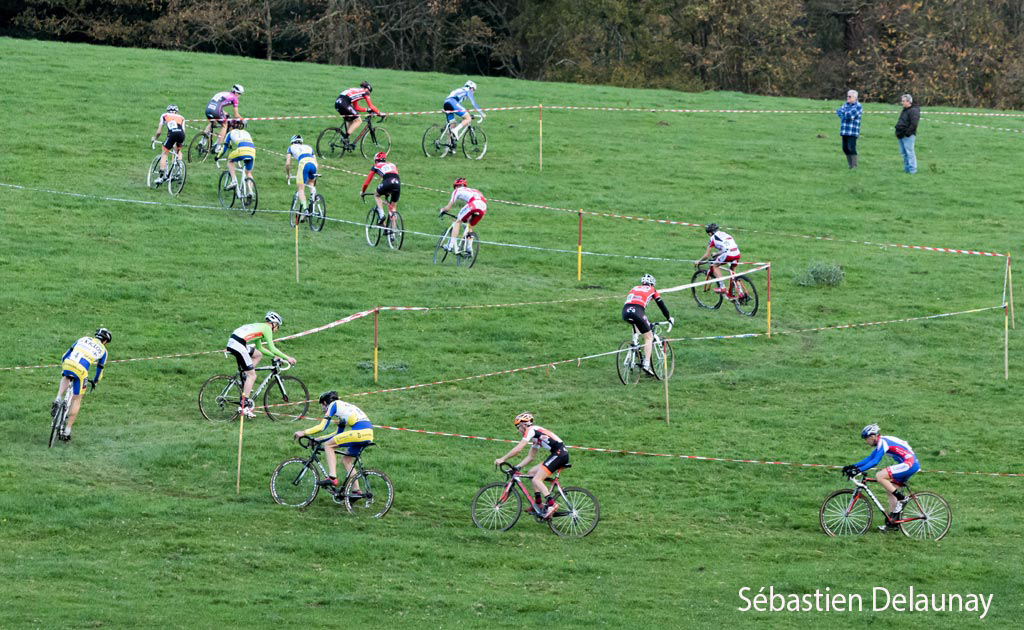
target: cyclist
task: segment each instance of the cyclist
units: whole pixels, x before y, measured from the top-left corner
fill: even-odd
[[[650,323],[646,315],[646,308],[652,298],[654,299],[663,314],[670,324],[674,324],[674,318],[670,316],[669,311],[655,287],[656,279],[650,274],[644,274],[641,279],[641,283],[631,289],[626,298],[621,315],[623,320],[631,324],[634,332],[642,334],[644,341],[644,351],[642,369],[647,376],[657,377],[651,368],[650,360],[653,342],[653,334]]]
[[[531,447],[526,457],[514,468],[519,470],[533,459],[535,453],[543,447],[551,452],[543,462],[532,467],[527,474],[532,477],[532,483],[535,493],[535,503],[543,518],[550,518],[558,508],[553,496],[548,490],[544,482],[545,479],[569,464],[569,454],[562,440],[549,430],[534,424],[534,418],[531,413],[525,412],[514,417],[514,425],[522,436],[522,440],[501,458],[494,460],[494,465],[498,466],[518,453],[530,443]],[[545,498],[542,509],[542,494]]]
[[[443,216],[457,201],[464,203],[452,225],[451,236],[448,244],[442,247],[446,250],[457,254],[457,240],[461,224],[465,222],[466,226],[465,233],[470,234],[470,228],[475,226],[483,217],[487,210],[486,200],[480,191],[469,187],[465,178],[459,177],[453,181],[453,192],[447,205],[440,210],[439,216]],[[467,240],[464,253],[471,253],[471,243]]]
[[[292,158],[296,158],[297,164],[296,184],[302,212],[307,212],[307,200],[305,194],[305,184],[310,184],[312,197],[316,197],[315,178],[318,168],[317,161],[312,147],[304,142],[300,134],[291,136],[290,144],[286,154],[286,176],[290,181],[290,166]],[[300,221],[304,219],[300,216]]]
[[[897,489],[896,483],[905,484],[921,467],[911,446],[905,441],[895,437],[880,435],[880,427],[876,424],[869,424],[862,429],[861,436],[872,450],[871,454],[855,464],[842,467],[843,474],[852,477],[870,469],[876,465],[887,455],[893,459],[895,464],[878,471],[875,478],[886,491],[891,520],[897,519],[909,499]],[[882,525],[878,529],[883,532],[899,528],[897,526],[889,527]]]
[[[106,347],[113,337],[108,329],[100,327],[91,338],[87,336],[78,339],[62,357],[62,373],[57,396],[51,405],[50,412],[51,418],[56,415],[61,400],[70,385],[73,395],[65,427],[59,438],[65,441],[71,441],[71,430],[80,408],[82,395],[87,387],[84,383],[89,382],[94,389],[101,378],[108,355]],[[94,378],[88,382],[88,371],[94,365],[96,366]]]
[[[215,152],[220,152],[219,145],[224,143],[225,137],[227,130],[225,123],[227,117],[223,111],[225,106],[230,103],[234,109],[234,118],[240,118],[238,107],[239,101],[238,96],[244,93],[244,88],[238,84],[234,84],[230,91],[224,91],[216,93],[210,100],[206,108],[205,114],[209,124],[205,127],[204,133],[209,133],[215,122],[220,129],[217,145],[213,148]]]
[[[347,128],[343,135],[347,150],[351,150],[355,148],[349,141],[350,136],[356,131],[362,122],[359,116],[360,112],[370,111],[380,116],[379,110],[370,101],[369,94],[373,91],[370,82],[363,81],[359,87],[350,88],[341,92],[335,102],[335,108],[347,123]],[[358,101],[365,101],[366,109],[361,108]]]
[[[252,174],[255,156],[255,148],[252,137],[245,129],[245,122],[241,120],[232,120],[227,124],[231,130],[227,136],[219,154],[216,159],[221,160],[231,147],[236,146],[227,156],[228,160],[228,167],[232,181],[225,187],[226,191],[237,187],[236,162],[241,162],[246,172],[245,175],[248,180],[253,181]]]
[[[449,146],[453,149],[462,132],[471,122],[472,118],[468,111],[462,106],[462,102],[468,98],[478,114],[481,121],[486,117],[476,102],[474,96],[477,85],[470,79],[461,87],[450,92],[443,104],[443,108],[448,124],[451,129],[451,142]],[[452,125],[456,115],[461,116],[463,120],[456,126]]]
[[[388,155],[384,152],[378,152],[374,157],[374,165],[363,183],[361,195],[365,195],[366,189],[376,175],[380,175],[382,182],[378,185],[374,194],[380,225],[384,225],[387,215],[383,209],[384,200],[388,200],[388,211],[393,212],[400,197],[401,189],[401,183],[397,167],[387,160]]]
[[[324,438],[316,438],[324,447],[328,469],[328,478],[317,483],[322,487],[339,488],[335,447],[346,446],[342,460],[346,473],[346,480],[351,473],[354,459],[373,439],[373,427],[365,413],[356,406],[340,400],[337,392],[332,390],[320,395],[319,402],[323,409],[324,417],[319,424],[303,431],[296,431],[293,435],[294,439],[328,430],[333,423],[336,427],[336,431]]]
[[[263,345],[265,341],[267,351],[276,356],[287,361],[291,365],[295,365],[296,359],[277,349],[273,342],[273,335],[279,328],[282,322],[281,316],[272,310],[265,314],[265,322],[244,325],[234,330],[230,336],[226,346],[226,352],[234,356],[240,373],[244,374],[244,380],[240,411],[247,417],[254,417],[254,403],[249,397],[256,377],[255,368],[263,356]]]
[[[155,185],[163,183],[166,173],[168,152],[174,150],[180,159],[181,149],[185,141],[184,118],[180,115],[177,105],[172,104],[167,106],[165,113],[160,116],[157,129],[151,141],[155,143],[165,123],[167,127],[167,137],[163,144],[160,165],[160,173]]]
[[[741,256],[740,251],[733,237],[720,229],[716,223],[710,223],[705,228],[706,233],[710,236],[709,243],[703,256],[695,262],[695,266],[710,258],[712,250],[716,250],[714,262],[712,264],[712,273],[716,279],[722,277],[719,266],[724,263],[730,264],[730,269],[733,273]],[[727,298],[732,299],[733,297],[720,281],[713,292],[720,293],[725,293]]]

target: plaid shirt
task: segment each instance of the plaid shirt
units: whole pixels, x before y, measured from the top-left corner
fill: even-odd
[[[841,121],[841,125],[840,132],[841,136],[859,136],[861,120],[863,109],[862,105],[858,102],[853,104],[845,103],[836,109],[836,113]]]

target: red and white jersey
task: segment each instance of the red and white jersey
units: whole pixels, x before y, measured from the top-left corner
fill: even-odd
[[[561,452],[564,448],[564,444],[560,438],[551,431],[539,426],[531,425],[524,435],[523,439],[531,442],[533,448],[544,448],[549,450],[553,453]]]
[[[341,95],[348,97],[353,104],[361,100],[367,100],[369,92],[367,89],[360,87],[355,87],[343,91]]]
[[[451,196],[450,203],[454,203],[458,201],[475,208],[486,209],[486,200],[480,191],[464,186],[460,186],[454,190]]]
[[[730,256],[740,256],[740,251],[733,237],[723,231],[719,230],[710,236],[709,245],[720,252]]]
[[[389,176],[398,177],[398,170],[396,165],[390,162],[381,162],[374,165],[372,171],[383,178]]]
[[[652,298],[660,299],[660,295],[653,286],[645,285],[639,285],[632,288],[627,296],[625,304],[632,304],[641,306],[645,308]]]
[[[166,125],[168,131],[178,131],[184,129],[184,117],[176,113],[165,113],[160,116],[160,121]]]

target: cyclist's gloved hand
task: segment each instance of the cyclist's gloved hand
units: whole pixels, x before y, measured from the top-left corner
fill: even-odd
[[[441,208],[439,212],[439,218],[444,216],[445,210],[444,208]]]
[[[668,319],[670,325],[674,325],[674,317],[671,317],[671,315]]]
[[[861,471],[854,465],[848,465],[843,467],[842,474],[848,477],[852,477],[856,475],[860,474]]]
[[[97,385],[97,380],[94,379],[87,382],[91,383],[90,384],[92,390],[96,390],[95,389]]]

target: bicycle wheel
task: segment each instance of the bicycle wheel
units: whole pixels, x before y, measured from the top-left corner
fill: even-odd
[[[860,494],[854,501],[854,491],[850,489],[842,489],[834,492],[826,498],[820,509],[819,518],[820,524],[824,532],[830,537],[850,535],[860,535],[866,532],[870,527],[872,519],[873,509],[869,500]]]
[[[522,497],[512,486],[506,494],[506,482],[494,482],[484,486],[477,492],[472,501],[471,508],[472,520],[479,528],[492,531],[507,531],[517,522],[522,512]]]
[[[392,504],[394,496],[394,491],[392,482],[383,472],[375,470],[365,470],[348,479],[344,491],[344,504],[349,513],[357,516],[369,518],[381,518],[388,512]]]
[[[179,158],[173,159],[173,164],[170,169],[170,179],[168,183],[168,192],[172,195],[178,195],[184,187],[187,176],[187,170],[185,162]]]
[[[616,363],[617,373],[621,382],[625,385],[634,385],[639,382],[641,374],[641,367],[640,350],[632,344],[632,340],[626,340],[620,345],[618,354],[614,355]]]
[[[231,179],[229,171],[223,171],[219,179],[217,188],[219,200],[222,208],[229,209],[233,207],[237,198],[234,189],[227,189],[226,186],[230,185]]]
[[[746,276],[735,278],[735,281],[742,289],[743,296],[734,300],[733,303],[738,313],[745,316],[752,317],[757,313],[759,303],[756,288]]]
[[[233,376],[217,375],[208,379],[201,387],[198,399],[199,406],[202,416],[211,422],[224,422],[233,420],[238,416],[238,412],[241,402],[241,388]]]
[[[316,146],[316,152],[318,157],[323,158],[339,158],[343,156],[346,150],[342,129],[335,127],[328,127],[321,131],[317,139]]]
[[[479,240],[474,232],[470,232],[469,236],[465,242],[468,243],[469,248],[468,253],[466,253],[460,258],[461,262],[469,268],[472,268],[478,260],[480,245]]]
[[[444,247],[450,238],[451,230],[450,226],[440,238],[435,248],[434,257],[434,264],[442,264],[446,259],[448,257],[449,251]]]
[[[146,178],[147,187],[152,188],[157,188],[158,184],[155,183],[160,175],[159,170],[160,156],[158,153],[152,160],[147,173],[147,180]]]
[[[243,212],[248,211],[251,216],[255,214],[258,204],[258,195],[257,188],[254,181],[246,177],[246,181],[245,185],[246,189],[245,193],[240,201]]]
[[[304,418],[308,410],[310,399],[308,389],[302,381],[292,375],[278,375],[279,381],[272,377],[264,394],[263,400],[266,414],[273,421],[281,420],[292,421]]]
[[[372,159],[376,153],[381,152],[388,153],[391,148],[391,138],[389,132],[385,129],[381,127],[375,127],[371,130],[367,130],[360,140],[360,149],[362,156],[366,159]]]
[[[62,432],[66,423],[66,415],[68,410],[67,405],[67,399],[61,401],[57,411],[51,419],[51,429],[49,437],[48,447],[51,448]]]
[[[717,309],[721,306],[723,299],[723,294],[714,292],[713,289],[717,284],[712,283],[703,285],[691,287],[691,291],[695,300],[700,307],[713,310]],[[691,278],[691,282],[699,282],[705,280],[707,276],[707,272],[703,270],[696,270]]]
[[[377,209],[376,207],[371,207],[367,214],[365,222],[365,236],[369,245],[375,247],[380,241],[383,230],[380,226],[380,221]]]
[[[443,158],[449,151],[450,134],[448,125],[443,126],[435,124],[429,127],[424,133],[422,141],[422,145],[423,151],[426,157]]]
[[[189,144],[187,152],[187,158],[188,162],[204,162],[212,151],[211,143],[212,141],[212,136],[203,132],[198,132],[193,137]]]
[[[283,461],[273,472],[270,482],[270,491],[275,502],[283,506],[299,508],[309,505],[315,498],[319,490],[319,475],[315,466],[300,458],[294,458]]]
[[[295,227],[299,221],[301,210],[300,202],[297,192],[293,197],[290,208],[289,215],[289,222],[290,226]]]
[[[314,198],[310,207],[310,214],[308,217],[310,231],[319,232],[323,229],[326,217],[326,209],[324,199],[319,193]]]
[[[594,530],[599,520],[600,512],[599,505],[593,494],[584,488],[576,487],[562,488],[556,499],[557,509],[548,521],[549,527],[555,534],[565,537],[585,537]]]
[[[487,139],[486,134],[483,129],[477,126],[469,126],[462,138],[462,149],[465,156],[470,159],[478,160],[485,156],[487,148]]]
[[[669,342],[663,341],[660,343],[652,343],[652,352],[651,367],[660,380],[667,380],[674,374],[674,352]],[[667,364],[667,376],[665,373],[665,368]]]
[[[946,500],[938,494],[931,492],[918,492],[912,494],[900,517],[902,519],[915,519],[900,523],[900,528],[903,534],[909,538],[921,540],[940,540],[948,533],[952,522],[952,515],[950,507]]]
[[[385,237],[390,248],[396,250],[401,249],[404,239],[404,222],[399,212],[396,209],[394,213],[389,219],[389,223],[388,227],[385,231]]]

